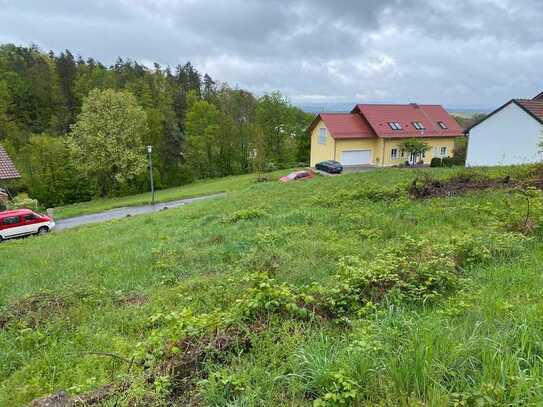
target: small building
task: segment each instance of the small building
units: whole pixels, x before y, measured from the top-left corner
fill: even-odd
[[[539,147],[543,134],[543,92],[532,99],[513,99],[504,104],[477,123],[466,129],[469,139],[467,152],[466,165],[471,166],[489,166],[522,164],[538,162],[543,158]]]
[[[399,144],[404,140],[410,138],[422,138],[430,146],[430,150],[421,159],[428,165],[433,157],[450,157],[453,153],[456,138],[464,135],[461,126],[439,105],[421,105],[413,103],[409,104],[357,104],[350,113],[322,113],[317,115],[308,128],[311,139],[311,151],[310,164],[313,168],[317,162],[328,160],[340,161],[344,166],[393,166],[408,162],[413,163],[418,158],[405,156],[399,149]]]

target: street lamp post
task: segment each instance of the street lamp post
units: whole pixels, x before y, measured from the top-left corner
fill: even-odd
[[[150,183],[151,187],[152,199],[152,205],[155,205],[155,198],[154,183],[153,176],[152,157],[152,146],[148,144],[147,148],[149,165]]]

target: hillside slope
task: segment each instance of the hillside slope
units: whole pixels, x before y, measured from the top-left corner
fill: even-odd
[[[542,243],[538,228],[542,212],[540,193],[517,184],[532,177],[533,168],[518,167],[487,170],[382,170],[333,178],[327,177],[285,185],[274,182],[254,183],[232,192],[224,199],[36,238],[8,242],[0,245],[0,405],[19,405],[60,390],[95,398],[104,405],[160,405],[166,403],[201,405],[459,405],[543,404],[542,326]],[[406,191],[414,178],[429,174],[443,180],[462,173],[456,182],[483,187],[488,176],[498,181],[493,188],[447,197],[412,199]]]

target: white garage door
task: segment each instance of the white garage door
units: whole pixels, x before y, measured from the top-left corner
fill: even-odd
[[[346,151],[342,151],[341,160],[342,165],[348,166],[353,165],[367,165],[371,164],[371,150],[350,150]]]

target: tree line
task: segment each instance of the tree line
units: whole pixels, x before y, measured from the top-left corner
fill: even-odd
[[[24,177],[14,186],[18,190],[27,192],[47,207],[87,200],[94,197],[136,193],[148,190],[145,146],[152,144],[156,186],[160,188],[180,185],[197,179],[246,173],[308,161],[310,142],[304,131],[311,119],[310,115],[293,106],[278,92],[257,97],[248,91],[217,82],[207,74],[202,74],[189,62],[175,67],[155,65],[149,67],[134,61],[120,58],[109,68],[93,58],[83,59],[67,50],[58,54],[45,53],[35,46],[23,47],[8,44],[0,46],[0,141],[14,159]]]

